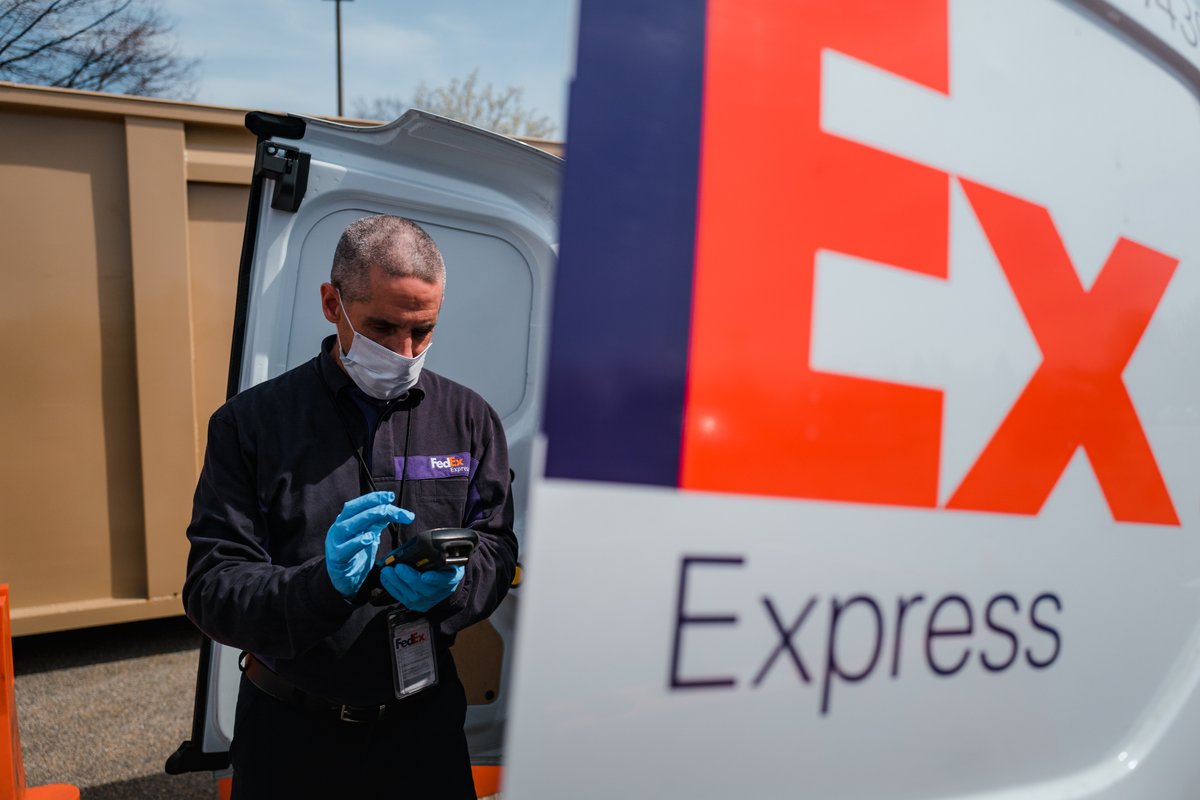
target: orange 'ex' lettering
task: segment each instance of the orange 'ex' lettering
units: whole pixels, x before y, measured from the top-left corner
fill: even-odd
[[[821,127],[821,54],[830,48],[944,93],[949,91],[947,0],[875,4],[873,27],[836,0],[789,4],[773,0],[710,0],[691,349],[680,475],[683,488],[923,507],[937,506],[944,394],[939,390],[818,371],[810,366],[815,258],[824,249],[944,279],[948,276],[949,173],[827,133]],[[1115,519],[1178,525],[1177,516],[1121,376],[1176,267],[1176,260],[1126,239],[1119,240],[1091,291],[1083,291],[1046,209],[977,184],[961,181],[1043,353],[1043,363],[947,505],[951,508],[1036,515],[1079,445],[1087,453]],[[759,130],[756,147],[745,148],[744,109],[761,107],[757,93],[771,93],[775,118]],[[766,450],[786,455],[769,470],[760,469],[756,456]],[[775,24],[757,26],[758,9]],[[743,324],[752,310],[755,325]]]
[[[1090,291],[1085,291],[1046,209],[981,185],[960,180],[1010,283],[1044,358],[1042,363],[991,440],[947,504],[948,508],[1037,514],[1078,446],[1083,446],[1116,520],[1179,525],[1179,520],[1122,379],[1123,370],[1145,330],[1179,261],[1124,238],[1117,242]]]

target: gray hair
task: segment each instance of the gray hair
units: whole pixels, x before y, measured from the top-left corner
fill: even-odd
[[[392,215],[375,215],[362,218],[350,224],[341,235],[334,253],[330,280],[346,302],[363,302],[370,298],[370,269],[377,265],[388,277],[416,277],[428,283],[445,285],[445,268],[441,254],[431,237],[417,224],[409,219]]]

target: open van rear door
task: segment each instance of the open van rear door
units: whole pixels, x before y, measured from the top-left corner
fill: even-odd
[[[522,538],[533,437],[537,428],[549,287],[555,263],[557,202],[562,160],[518,141],[422,112],[410,111],[391,124],[365,128],[300,117],[250,113],[246,124],[259,138],[243,245],[229,376],[229,396],[311,359],[331,329],[320,313],[318,286],[328,278],[334,247],[343,229],[353,220],[374,213],[392,213],[416,220],[435,239],[447,263],[447,292],[437,332],[438,346],[430,350],[427,367],[478,391],[500,415],[508,437],[514,480],[517,537]],[[515,588],[491,618],[460,633],[454,651],[469,702],[466,726],[474,764],[497,764],[501,756],[508,684],[506,674],[520,592]],[[200,656],[192,737],[167,762],[168,773],[227,767],[239,679],[236,651],[206,640]]]

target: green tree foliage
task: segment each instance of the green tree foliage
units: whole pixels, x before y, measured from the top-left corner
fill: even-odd
[[[180,56],[171,35],[171,24],[150,0],[0,0],[0,80],[39,85],[152,96],[192,97],[198,61]]]
[[[411,106],[506,135],[546,139],[555,133],[555,126],[549,117],[523,106],[523,89],[513,86],[498,91],[491,83],[480,86],[477,67],[465,78],[453,78],[447,86],[432,88],[421,82],[414,93]],[[401,115],[409,106],[398,98],[391,97],[356,103],[354,112],[357,116],[368,119],[391,120]]]

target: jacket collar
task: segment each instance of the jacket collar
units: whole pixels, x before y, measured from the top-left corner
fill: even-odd
[[[340,397],[343,392],[353,392],[366,397],[340,365],[334,352],[336,345],[336,335],[330,335],[322,341],[320,353],[317,358],[317,364],[321,377],[334,395]],[[400,407],[416,407],[426,395],[426,371],[422,370],[417,382],[407,393],[396,400],[395,404]]]

